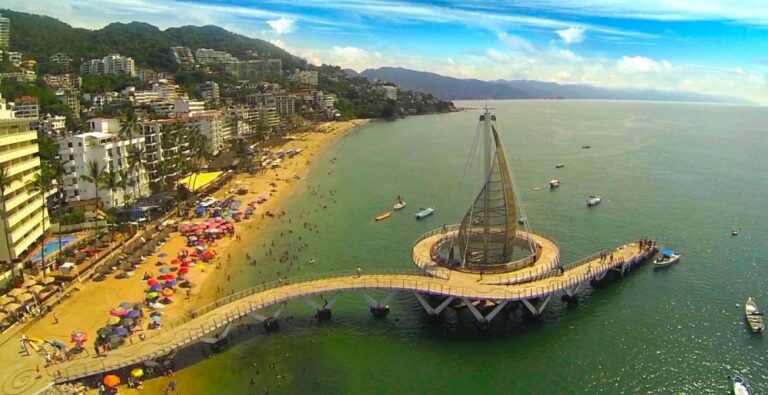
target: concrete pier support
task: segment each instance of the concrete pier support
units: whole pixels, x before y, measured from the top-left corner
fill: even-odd
[[[332,317],[332,307],[338,299],[339,294],[335,294],[334,297],[329,300],[321,295],[322,303],[318,303],[309,297],[304,298],[305,303],[316,310],[316,316],[319,321],[330,320]]]
[[[266,316],[256,313],[250,313],[249,316],[262,323],[264,328],[267,333],[271,333],[277,331],[279,328],[279,323],[278,319],[282,312],[286,304],[282,304],[271,316]]]
[[[544,310],[546,307],[552,296],[552,294],[548,294],[544,299],[537,303],[536,301],[523,299],[522,304],[527,308],[531,315],[534,320],[540,320]]]
[[[577,293],[585,282],[581,282],[572,288],[565,288],[564,293],[561,297],[561,300],[570,304],[578,304],[579,300],[577,294]]]
[[[436,322],[440,321],[440,315],[451,303],[454,299],[454,297],[448,297],[443,300],[437,307],[433,308],[431,304],[424,296],[417,292],[414,292],[414,295],[426,312],[430,322]]]
[[[369,306],[370,311],[375,318],[382,318],[386,316],[389,312],[390,308],[388,304],[397,292],[398,291],[392,291],[380,302],[378,302],[365,292],[361,292],[364,299],[365,299]]]
[[[483,329],[487,328],[488,324],[502,311],[509,302],[509,300],[505,300],[498,303],[487,315],[483,315],[472,303],[472,301],[467,299],[463,299],[466,306],[476,319],[478,326]]]

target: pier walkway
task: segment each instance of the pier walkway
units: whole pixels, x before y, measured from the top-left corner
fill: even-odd
[[[86,357],[51,366],[46,370],[54,382],[64,382],[137,364],[147,360],[158,358],[182,347],[195,343],[205,336],[221,330],[228,324],[248,315],[261,320],[277,320],[277,314],[272,317],[259,316],[258,311],[270,306],[281,305],[289,301],[302,298],[319,310],[331,307],[326,303],[323,307],[312,301],[312,296],[329,296],[341,291],[361,291],[368,302],[372,314],[389,308],[386,303],[396,291],[414,293],[429,315],[438,315],[453,300],[463,300],[479,322],[486,323],[491,321],[508,302],[519,301],[535,316],[540,316],[552,296],[556,294],[563,294],[564,298],[576,298],[575,294],[582,285],[589,281],[600,280],[611,270],[623,272],[652,255],[652,250],[639,250],[637,243],[629,243],[608,252],[614,256],[613,262],[595,255],[565,266],[562,274],[558,271],[529,282],[505,285],[473,280],[467,276],[457,276],[455,272],[448,278],[433,277],[422,273],[371,273],[346,275],[287,283],[274,283],[248,289],[206,306],[175,322],[166,323],[161,330],[145,332],[149,335],[148,339],[111,351],[107,357]],[[469,302],[487,299],[496,303],[495,308],[485,316]],[[390,291],[389,295],[383,302],[377,302],[364,292],[373,290]],[[446,298],[438,307],[432,307],[422,294]],[[19,366],[15,369],[28,371],[30,367]],[[8,389],[7,382],[3,388]]]

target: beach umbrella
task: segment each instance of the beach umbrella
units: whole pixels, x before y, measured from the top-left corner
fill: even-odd
[[[170,288],[165,288],[161,291],[161,295],[165,297],[169,297],[174,295],[176,293]]]
[[[192,235],[188,237],[188,240],[193,242],[198,240],[198,237],[194,235]]]
[[[161,314],[163,313],[156,311],[154,311],[149,314],[150,317],[159,316],[163,315]]]
[[[179,259],[175,258],[171,260],[170,263],[175,265],[181,263],[181,261]]]
[[[115,317],[120,317],[124,316],[127,312],[127,309],[121,307],[117,307],[111,310],[110,310],[109,314]]]
[[[163,258],[167,256],[167,253],[163,252],[163,253],[158,254],[158,258]]]
[[[206,265],[205,265],[201,263],[196,265],[197,268],[203,270],[201,269],[205,269]]]
[[[8,313],[12,313],[19,309],[21,306],[20,304],[16,303],[10,303],[4,306],[3,305],[3,310]]]
[[[158,280],[154,278],[151,278],[147,280],[147,285],[152,286],[158,284],[159,282]]]
[[[174,274],[167,273],[160,277],[166,280],[176,279]]]
[[[16,300],[22,303],[30,300],[34,298],[34,297],[32,294],[28,293],[23,293],[25,294],[18,295],[16,298]]]
[[[1,298],[0,296],[0,306],[4,306],[10,303],[14,302],[15,299],[11,297],[6,296],[2,296]]]
[[[75,332],[71,334],[70,340],[72,343],[81,344],[87,341],[87,334],[83,332]]]
[[[111,334],[112,332],[112,328],[108,327],[103,327],[96,331],[96,334],[101,338],[105,338]]]
[[[121,383],[121,381],[119,377],[115,375],[106,375],[103,380],[103,384],[107,387],[113,388]]]
[[[144,375],[144,371],[140,368],[136,368],[131,371],[131,376],[135,378],[138,378],[143,376]]]
[[[160,284],[156,284],[149,287],[149,290],[150,292],[159,291],[163,288],[162,287]]]
[[[160,273],[168,273],[170,272],[170,268],[165,266],[163,268],[162,266],[159,270]]]
[[[166,306],[160,303],[153,303],[149,306],[155,309],[161,309],[165,307]]]
[[[200,251],[204,251],[205,249],[205,247],[199,245],[199,246],[194,247],[196,248],[196,250]]]
[[[141,316],[141,311],[139,310],[131,310],[124,315],[124,317],[133,319],[137,318]]]
[[[121,302],[119,305],[119,307],[126,309],[128,309],[132,308],[133,304],[134,303],[126,302]]]
[[[15,297],[22,294],[27,292],[26,289],[22,288],[15,288],[6,293],[8,296]]]
[[[167,280],[165,284],[166,287],[175,287],[177,284],[177,280]]]
[[[55,279],[52,277],[45,277],[41,279],[40,282],[41,283],[45,285],[51,284],[51,283],[55,282]]]
[[[113,335],[124,337],[128,335],[129,332],[126,328],[122,327],[118,327],[114,329],[113,329],[111,333]]]
[[[158,292],[150,292],[147,294],[147,298],[152,299],[158,297]]]
[[[107,324],[110,325],[116,325],[120,322],[121,318],[116,316],[112,316],[107,320]]]
[[[22,287],[27,288],[37,284],[37,281],[33,279],[27,279],[27,280],[23,282]]]
[[[188,267],[183,267],[179,269],[178,274],[180,275],[188,273],[189,270]]]
[[[123,344],[124,344],[124,340],[122,337],[115,335],[110,335],[108,339],[107,340],[108,345],[109,344],[110,348],[116,348]]]
[[[157,315],[153,315],[155,316],[151,316],[150,319],[153,322],[160,322],[161,320],[161,316]]]
[[[134,319],[130,318],[123,318],[120,322],[120,326],[127,327],[134,325],[135,321]]]

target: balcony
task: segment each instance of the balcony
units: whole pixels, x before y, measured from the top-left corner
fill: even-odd
[[[21,148],[11,150],[0,153],[0,163],[6,163],[25,156],[32,155],[38,152],[38,144],[34,144],[29,146]]]
[[[32,141],[37,139],[37,132],[33,130],[28,132],[7,134],[5,135],[0,135],[0,145],[8,145],[28,141]]]
[[[22,177],[20,181],[18,180],[12,182],[8,188],[6,188],[5,194],[7,195],[12,193],[18,190],[26,187],[26,185],[34,179],[34,171]]]
[[[5,210],[10,211],[17,207],[22,203],[32,198],[36,198],[39,192],[35,192],[33,193],[21,193],[15,196],[10,199],[6,200],[5,205]]]
[[[40,161],[39,157],[35,157],[20,163],[9,166],[8,169],[9,176],[13,176],[35,168],[40,166]]]
[[[30,221],[12,232],[12,239],[14,242],[14,251],[16,252],[17,256],[35,242],[43,235],[42,228],[42,219],[40,215],[38,217]],[[49,229],[49,220],[47,215],[46,218],[46,229]],[[33,230],[26,238],[22,238],[24,234],[32,230]]]
[[[10,226],[12,227],[17,224],[23,221],[27,217],[32,214],[36,211],[40,211],[41,207],[41,203],[38,198],[37,202],[33,201],[27,206],[19,210],[13,214],[9,216],[7,220]]]

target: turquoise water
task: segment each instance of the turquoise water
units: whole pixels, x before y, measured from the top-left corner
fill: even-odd
[[[54,252],[57,252],[61,243],[62,248],[76,239],[76,237],[68,236],[64,236],[66,237],[61,237],[61,241],[57,238],[44,244],[42,251],[37,253],[32,256],[32,261],[35,262],[42,260],[42,252],[47,256]]]
[[[684,254],[680,264],[659,272],[646,265],[603,288],[581,290],[581,304],[569,307],[558,300],[549,304],[542,323],[527,322],[519,313],[498,317],[489,331],[477,331],[468,312],[448,310],[443,324],[429,324],[414,297],[398,294],[387,319],[373,319],[359,294],[345,293],[334,308],[332,322],[314,323],[312,310],[298,300],[287,305],[279,333],[265,335],[261,329],[233,331],[234,344],[227,351],[198,362],[199,348],[180,353],[182,369],[176,375],[183,393],[260,393],[265,386],[273,393],[353,394],[576,393],[729,393],[728,375],[741,372],[759,393],[768,392],[766,340],[750,333],[743,317],[743,304],[750,295],[768,309],[768,287],[765,280],[768,180],[767,109],[755,107],[660,103],[580,101],[501,101],[491,102],[532,229],[558,239],[564,263],[645,235]],[[372,123],[346,136],[320,158],[299,192],[290,198],[287,216],[269,220],[269,237],[255,241],[248,253],[258,259],[255,266],[246,265],[233,280],[233,289],[281,277],[355,269],[410,269],[410,246],[416,237],[445,223],[457,223],[471,200],[477,183],[474,166],[466,166],[480,112],[471,111]],[[375,214],[390,209],[398,193],[403,195],[409,206],[383,222],[373,222]],[[298,255],[293,264],[279,263],[265,252],[270,248]],[[436,214],[418,223],[413,217],[419,207],[437,206]],[[593,209],[585,209],[584,200],[590,194],[602,194],[603,202]],[[551,193],[546,187],[551,178],[561,179],[562,186]],[[733,227],[743,228],[739,237],[728,235]],[[458,105],[480,107],[472,102]]]

